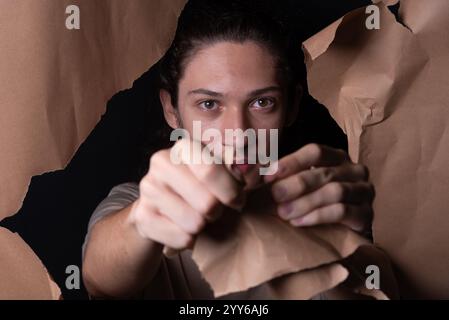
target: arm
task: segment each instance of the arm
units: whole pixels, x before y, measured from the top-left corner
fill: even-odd
[[[91,295],[99,297],[132,297],[146,287],[154,277],[160,265],[163,245],[178,250],[190,247],[195,237],[203,228],[207,221],[211,220],[221,212],[224,205],[235,207],[243,207],[242,199],[237,199],[242,187],[232,176],[224,166],[211,164],[174,164],[171,159],[169,150],[162,150],[151,156],[149,173],[140,181],[138,198],[132,205],[107,216],[96,222],[93,226],[88,240],[83,263],[83,275],[85,284]],[[178,144],[187,142],[179,140]]]
[[[152,240],[141,237],[129,217],[133,207],[137,204],[138,200],[125,208],[103,218],[94,225],[86,248],[83,263],[83,277],[86,288],[91,295],[97,297],[131,297],[148,285],[157,271],[161,259],[162,245]]]

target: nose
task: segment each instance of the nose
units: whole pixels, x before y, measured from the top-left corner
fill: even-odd
[[[224,144],[228,145],[232,145],[238,148],[244,148],[248,142],[248,138],[246,134],[243,134],[246,130],[250,128],[249,121],[247,114],[242,106],[233,106],[226,108],[222,115],[222,134],[224,138],[225,136]]]

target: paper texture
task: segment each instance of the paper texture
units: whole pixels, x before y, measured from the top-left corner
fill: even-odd
[[[265,287],[270,297],[277,299],[308,299],[319,293],[335,287],[346,279],[353,270],[346,268],[342,261],[363,246],[373,247],[368,240],[343,226],[337,225],[328,225],[305,228],[294,227],[279,218],[276,214],[276,209],[267,188],[262,188],[251,193],[243,213],[228,211],[217,221],[206,228],[206,232],[202,233],[196,241],[192,256],[206,280],[210,285],[216,297],[245,290],[269,282]],[[379,259],[371,254],[365,254],[365,259],[359,258],[359,266],[366,262],[364,268],[371,263],[378,263]],[[390,286],[394,288],[394,278],[389,275]],[[391,273],[391,268],[386,268],[382,272]],[[383,259],[382,263],[388,266],[388,259]],[[395,296],[394,289],[390,293]],[[349,266],[354,265],[348,260]],[[364,279],[366,275],[363,268]]]
[[[20,207],[32,176],[64,168],[79,146],[89,134],[104,113],[107,101],[116,93],[131,86],[133,81],[151,67],[162,55],[170,44],[176,28],[177,19],[186,0],[135,0],[131,1],[115,0],[102,1],[80,0],[42,0],[38,1],[20,0],[9,1],[1,0],[0,5],[0,109],[0,220],[17,212]],[[36,266],[30,269],[21,278],[18,272],[10,282],[0,281],[0,295],[19,298],[52,298],[44,292],[38,295],[38,288],[42,288],[42,272],[36,273]],[[36,259],[28,248],[25,256],[10,261],[0,254],[0,279],[10,279],[13,267]],[[70,5],[77,5],[80,11],[80,29],[66,29],[66,8]],[[23,251],[20,241],[15,234],[14,246]],[[37,283],[29,280],[35,272]]]
[[[61,292],[55,283],[49,277],[47,271],[35,254],[18,235],[4,228],[0,228],[0,300],[11,299],[60,299]]]
[[[0,217],[12,216],[20,207],[31,177],[46,172],[63,168],[97,123],[104,112],[108,100],[116,93],[131,86],[133,82],[161,57],[170,44],[176,27],[177,18],[186,0],[141,0],[125,1],[119,0],[97,1],[42,0],[38,1],[16,0],[0,2],[0,37],[2,45],[0,52],[0,104],[2,113],[0,120]],[[66,28],[66,6],[77,4],[80,11],[80,30],[70,30]]]
[[[448,128],[449,110],[449,36],[449,2],[445,0],[422,1],[418,0],[400,0],[399,23],[384,4],[380,4],[380,30],[368,30],[365,26],[366,15],[364,8],[351,12],[323,32],[313,37],[304,43],[307,59],[309,91],[316,99],[327,107],[331,114],[348,136],[351,158],[368,166],[376,189],[376,198],[374,204],[374,241],[391,256],[396,267],[402,298],[449,298],[449,217],[448,213],[449,201],[447,195],[449,176],[447,166],[449,159],[449,132]]]

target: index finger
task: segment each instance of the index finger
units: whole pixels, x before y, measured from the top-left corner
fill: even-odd
[[[238,181],[225,166],[226,165],[211,163],[204,163],[203,161],[195,162],[191,160],[196,156],[200,160],[204,149],[200,142],[193,140],[182,140],[177,142],[179,148],[186,148],[192,153],[192,157],[188,157],[188,152],[182,152],[181,156],[184,164],[186,164],[194,175],[221,203],[234,208],[239,209],[244,205],[243,188],[243,184]],[[195,144],[198,147],[190,147]]]
[[[291,175],[311,168],[312,167],[320,167],[337,166],[346,161],[350,161],[350,160],[346,152],[340,149],[337,149],[322,145],[314,144],[308,144],[295,152],[286,156],[278,161],[278,169],[276,173],[272,175],[268,175],[264,177],[266,184],[276,180],[282,179]]]

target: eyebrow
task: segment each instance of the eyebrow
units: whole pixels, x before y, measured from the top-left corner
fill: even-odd
[[[191,94],[203,94],[214,97],[223,97],[222,93],[202,88],[200,88],[188,92],[189,96]],[[246,96],[251,97],[253,97],[267,92],[274,91],[281,91],[281,88],[277,86],[271,86],[269,87],[263,88],[252,91]]]

